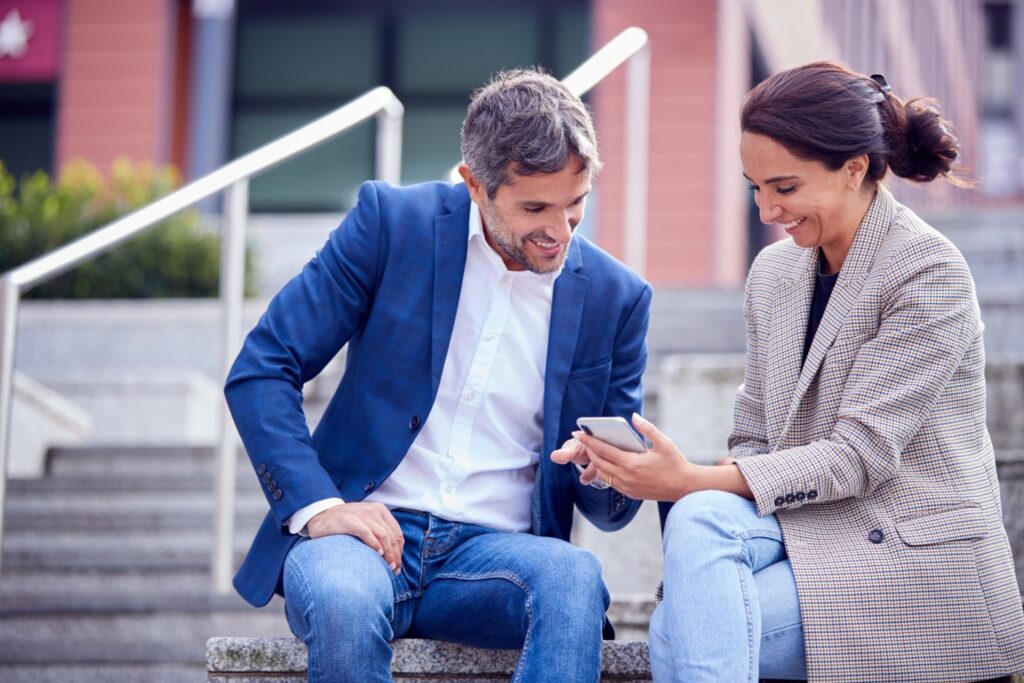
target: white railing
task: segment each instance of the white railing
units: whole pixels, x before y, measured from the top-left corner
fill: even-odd
[[[649,142],[650,56],[650,44],[647,32],[637,27],[630,27],[619,34],[567,76],[562,81],[575,96],[582,96],[623,64],[627,64],[625,131],[625,159],[623,191],[625,263],[640,275],[645,275],[647,243],[647,177]],[[453,183],[461,180],[456,167],[449,172],[449,178]]]
[[[225,192],[220,294],[222,309],[222,379],[226,378],[231,363],[241,344],[241,321],[244,286],[245,237],[248,209],[248,186],[250,178],[327,141],[370,118],[377,117],[376,177],[398,184],[400,176],[403,105],[388,88],[378,87],[332,112],[240,158],[162,198],[67,245],[0,276],[0,543],[2,539],[8,449],[11,442],[14,362],[18,306],[23,293],[142,234],[170,216],[220,192]],[[230,591],[237,449],[237,435],[224,403],[219,440],[212,568],[214,588],[219,592]]]

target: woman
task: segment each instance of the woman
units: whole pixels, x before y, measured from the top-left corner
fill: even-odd
[[[888,170],[915,181],[951,180],[959,143],[932,103],[897,98],[881,76],[868,78],[831,63],[816,63],[778,74],[751,90],[742,109],[741,159],[764,223],[782,226],[790,237],[765,249],[752,265],[746,286],[747,349],[745,379],[737,395],[728,458],[715,467],[690,464],[656,427],[637,417],[633,422],[654,446],[643,455],[624,453],[583,434],[552,455],[557,462],[591,462],[582,480],[602,479],[628,497],[675,502],[666,523],[664,599],[652,617],[650,648],[655,681],[756,681],[760,677],[822,681],[978,681],[1024,670],[1024,614],[1002,519],[992,446],[986,428],[982,327],[970,272],[957,248],[900,203],[880,183]]]

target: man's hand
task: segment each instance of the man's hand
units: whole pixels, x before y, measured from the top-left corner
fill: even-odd
[[[320,512],[309,521],[306,528],[311,538],[319,538],[331,535],[353,535],[382,556],[396,574],[400,572],[404,538],[400,526],[386,506],[378,503],[345,503]]]
[[[580,441],[574,438],[566,441],[561,448],[552,452],[550,456],[552,461],[558,464],[572,463],[586,468],[581,475],[580,480],[582,484],[587,485],[591,483],[598,475],[597,468],[592,464],[586,449]]]

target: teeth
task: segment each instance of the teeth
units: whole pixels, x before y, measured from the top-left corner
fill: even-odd
[[[781,228],[787,229],[795,227],[801,223],[805,218],[801,218],[789,223],[782,224]]]

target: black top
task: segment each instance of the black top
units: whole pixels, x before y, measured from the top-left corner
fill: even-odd
[[[806,359],[815,335],[825,311],[838,276],[838,272],[827,274],[822,271],[829,265],[823,255],[819,254],[819,267],[813,295],[804,346],[802,364]]]

